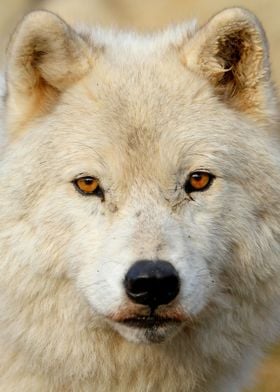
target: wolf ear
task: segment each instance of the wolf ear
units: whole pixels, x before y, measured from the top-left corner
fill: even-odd
[[[212,18],[205,26],[201,28],[189,42],[184,51],[188,67],[208,79],[216,92],[227,104],[239,111],[251,115],[254,119],[266,123],[270,120],[277,120],[277,99],[271,79],[268,45],[264,31],[258,19],[250,12],[241,8],[231,8],[223,11]]]
[[[7,93],[7,120],[9,131],[16,133],[31,119],[48,111],[62,91],[86,74],[90,67],[90,49],[84,40],[61,19],[56,15],[46,11],[36,11],[27,15],[19,25],[12,37],[8,49],[8,56],[6,77]]]

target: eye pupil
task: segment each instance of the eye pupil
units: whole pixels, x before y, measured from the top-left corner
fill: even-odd
[[[196,181],[201,181],[203,177],[201,176],[203,175],[195,173],[192,175],[192,179]]]
[[[82,181],[84,181],[86,185],[91,185],[93,183],[93,179],[91,178],[86,178]]]

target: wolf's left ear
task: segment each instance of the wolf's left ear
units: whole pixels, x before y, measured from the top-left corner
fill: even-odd
[[[209,80],[215,91],[221,98],[226,103],[237,110],[251,115],[254,119],[265,123],[276,120],[278,111],[276,94],[271,79],[268,45],[264,31],[258,19],[250,12],[241,8],[231,8],[223,11],[215,16],[204,26],[200,29],[188,43],[184,49],[185,61],[189,68]]]
[[[46,11],[36,11],[27,15],[19,25],[12,37],[8,49],[8,56],[6,77],[7,93],[7,122],[9,131],[17,134],[29,120],[48,111],[55,101],[59,94],[76,81],[83,77],[90,70],[91,56],[90,49],[85,41],[65,22],[56,15]]]

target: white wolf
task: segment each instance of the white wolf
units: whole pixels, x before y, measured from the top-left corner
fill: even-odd
[[[238,392],[248,383],[251,371],[267,344],[274,340],[279,327],[280,285],[280,173],[277,99],[271,82],[267,43],[261,25],[250,12],[236,7],[219,13],[200,29],[189,23],[151,36],[139,36],[131,33],[71,28],[56,15],[42,11],[29,14],[17,28],[9,44],[4,103],[4,128],[6,139],[0,167],[1,192],[0,245],[0,390],[7,392],[117,391],[154,392]]]

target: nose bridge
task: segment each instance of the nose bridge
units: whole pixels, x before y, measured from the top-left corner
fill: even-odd
[[[156,224],[160,225],[161,220],[169,213],[168,208],[164,203],[164,199],[162,194],[159,188],[156,184],[152,182],[151,184],[138,184],[134,190],[131,196],[131,205],[139,222],[143,225],[148,224],[152,221],[155,225]]]
[[[134,246],[138,253],[139,257],[150,258],[155,258],[159,257],[160,252],[166,244],[166,227],[170,219],[170,212],[167,207],[164,207],[159,200],[156,200],[148,196],[145,200],[135,200],[133,204],[134,223],[133,232]]]

